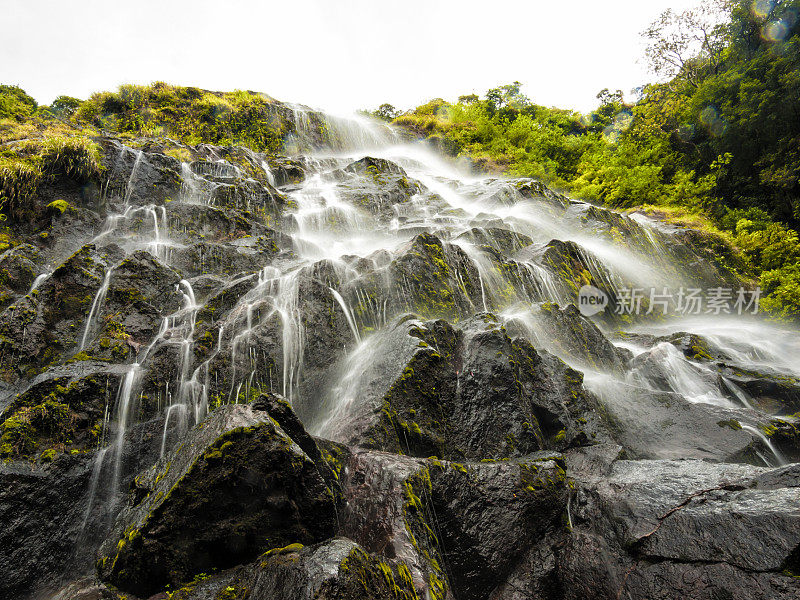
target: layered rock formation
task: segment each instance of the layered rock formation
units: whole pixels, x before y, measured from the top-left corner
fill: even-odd
[[[278,112],[290,122],[292,155],[258,154],[242,147],[186,146],[172,141],[99,138],[104,171],[82,184],[62,175],[34,198],[35,216],[15,224],[18,239],[0,255],[3,291],[0,318],[0,597],[78,599],[144,598],[255,600],[276,598],[490,600],[593,598],[796,598],[800,590],[799,437],[793,414],[800,408],[797,334],[757,320],[715,317],[664,319],[646,301],[640,314],[615,314],[622,287],[743,286],[680,235],[563,196],[530,179],[473,178],[442,165],[438,158],[374,124],[333,120],[309,133],[300,123],[325,124],[325,116],[295,108]],[[606,290],[612,301],[605,313],[588,319],[574,306],[578,289],[587,283]]]

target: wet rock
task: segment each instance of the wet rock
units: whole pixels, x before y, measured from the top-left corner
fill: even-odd
[[[140,207],[149,204],[160,205],[180,197],[182,180],[180,173],[181,167],[179,161],[165,154],[145,152],[124,146],[115,140],[103,140],[104,159],[107,169],[107,197],[114,197]]]
[[[0,530],[0,596],[7,598],[22,598],[32,595],[33,591],[57,582],[70,561],[78,531],[83,519],[83,499],[90,476],[90,461],[88,456],[82,455],[75,456],[65,455],[50,464],[34,468],[27,464],[13,463],[0,465],[0,516],[4,525]]]
[[[542,264],[549,268],[556,276],[561,285],[565,286],[571,298],[577,298],[578,291],[584,285],[592,285],[605,291],[609,297],[609,305],[604,314],[609,317],[612,315],[617,300],[615,295],[616,283],[606,267],[593,255],[576,243],[571,241],[552,240],[544,248],[540,258]]]
[[[281,428],[301,449],[314,463],[321,476],[338,499],[342,496],[338,481],[338,475],[327,461],[313,437],[307,432],[288,401],[277,393],[269,392],[261,395],[250,404],[254,410],[267,412],[278,424]]]
[[[534,333],[542,346],[563,357],[575,360],[593,370],[623,372],[632,356],[630,351],[618,348],[612,344],[592,321],[582,315],[574,305],[568,305],[564,308],[559,308],[557,304],[547,303],[540,305],[540,311],[534,314],[534,319],[541,328]]]
[[[103,544],[98,569],[102,578],[123,589],[142,595],[153,594],[167,583],[178,584],[191,579],[194,574],[215,568],[224,568],[251,560],[260,552],[292,543],[314,543],[334,535],[336,520],[333,496],[311,460],[267,414],[242,405],[221,407],[190,433],[178,449],[168,454],[152,468],[137,477],[129,502],[118,518],[114,534]]]
[[[120,594],[90,576],[73,582],[54,593],[49,600],[120,600]]]
[[[720,374],[746,392],[752,403],[756,406],[770,413],[782,415],[791,415],[800,411],[800,380],[784,373],[767,369],[753,370],[740,365],[722,363],[717,365]]]
[[[719,236],[711,232],[692,229],[679,228],[673,235],[677,238],[678,244],[672,244],[673,253],[689,272],[693,272],[710,287],[719,285],[736,289],[742,286],[747,287],[747,281],[749,277],[749,268],[742,255]]]
[[[258,561],[245,567],[179,590],[174,597],[186,600],[214,597],[226,593],[232,598],[295,598],[299,600],[358,600],[365,597],[378,600],[413,599],[418,597],[407,567],[402,563],[371,555],[350,540],[340,538],[312,546],[296,544],[266,552]]]
[[[302,182],[306,176],[303,164],[299,161],[289,157],[278,156],[265,158],[274,177],[275,185],[278,187],[286,186]]]
[[[225,209],[233,209],[255,215],[266,221],[276,220],[282,212],[287,200],[280,192],[267,183],[263,183],[250,179],[236,178],[229,182],[221,183],[212,187],[209,196],[209,204]],[[227,178],[216,177],[217,181],[229,179]]]
[[[11,400],[7,408],[0,413],[0,457],[6,459],[12,457],[26,457],[43,461],[52,460],[57,454],[66,450],[82,450],[96,446],[100,441],[105,410],[111,403],[119,382],[119,373],[103,364],[90,362],[69,365],[53,368],[35,378],[27,388]]]
[[[543,200],[557,208],[564,208],[573,203],[569,198],[550,189],[539,180],[533,179],[522,178],[513,180],[510,182],[520,196],[525,199],[539,200]]]
[[[677,332],[669,335],[659,336],[647,334],[627,332],[620,331],[615,333],[615,338],[643,348],[651,348],[656,345],[665,342],[672,344],[688,359],[701,362],[708,361],[730,360],[729,356],[705,337],[689,332]]]
[[[389,268],[391,280],[396,287],[400,302],[405,302],[406,309],[418,312],[422,315],[455,317],[475,311],[475,307],[480,305],[480,287],[478,274],[474,265],[460,248],[446,244],[431,234],[421,234],[415,237],[409,249],[396,259]]]
[[[80,249],[87,241],[91,239],[102,230],[103,219],[96,210],[69,204],[62,213],[60,209],[50,209],[50,219],[49,226],[38,234],[42,254],[50,264],[57,264]]]
[[[460,235],[457,239],[464,239],[474,244],[488,246],[498,251],[507,256],[511,256],[520,250],[531,245],[533,242],[528,236],[502,228],[490,227],[488,228],[474,228]]]
[[[429,513],[435,526],[445,568],[455,596],[467,600],[478,600],[488,597],[499,581],[503,581],[528,548],[535,547],[550,530],[559,526],[566,500],[565,476],[559,458],[545,455],[506,463],[470,465],[463,470],[452,466],[430,470]],[[420,500],[425,497],[425,490],[418,490],[412,485],[413,492]],[[425,501],[420,501],[421,511],[427,509]],[[420,480],[421,487],[427,483]]]
[[[93,320],[88,326],[85,348],[82,354],[115,362],[121,362],[131,356],[136,356],[138,349],[152,341],[161,328],[164,318],[178,310],[181,306],[183,295],[179,287],[180,277],[176,271],[164,265],[150,253],[140,250],[129,255],[112,269],[105,298],[98,302]]]
[[[393,206],[409,201],[414,195],[423,191],[420,183],[408,177],[407,173],[400,166],[385,159],[366,157],[347,165],[343,170],[334,172],[334,177],[340,180],[337,187],[343,197],[359,207],[385,220],[394,216]]]
[[[0,255],[0,286],[5,288],[13,294],[26,294],[42,269],[42,259],[38,250],[30,244],[23,244],[7,250]]]
[[[268,228],[262,220],[241,213],[212,206],[198,204],[170,203],[167,207],[167,220],[171,238],[191,243],[196,242],[200,239],[206,241],[221,242],[230,241],[235,239],[265,236],[278,239],[280,235]]]
[[[592,414],[593,399],[582,390],[582,376],[548,353],[538,353],[525,339],[510,339],[492,315],[483,315],[466,322],[458,331],[443,320],[424,323],[410,317],[403,318],[387,331],[374,336],[344,363],[341,384],[334,385],[326,409],[329,417],[315,429],[321,435],[344,443],[421,456],[434,455],[449,458],[473,458],[518,456],[542,448],[558,448],[589,443],[602,431],[602,426]]]
[[[781,463],[786,462],[791,462],[795,463],[800,462],[800,427],[796,421],[780,419],[775,418],[770,420],[768,424],[763,424],[760,426],[761,430],[773,446],[774,450],[768,447],[763,449],[768,457],[774,452],[779,453],[779,459]]]
[[[107,452],[95,497],[90,505],[89,487],[98,459],[98,453],[57,454],[53,461],[36,465],[26,461],[3,461],[0,465],[0,517],[4,526],[0,529],[0,598],[38,599],[53,597],[53,592],[68,582],[91,574],[94,567],[95,553],[107,529],[117,499],[108,487],[115,460]],[[119,479],[122,486],[127,485],[133,474],[158,458],[158,445],[153,443],[155,434],[164,426],[159,423],[140,423],[128,433],[129,442],[120,461]],[[80,595],[76,593],[68,600],[98,600],[107,596]]]
[[[540,453],[509,461],[460,464],[432,459],[425,460],[357,450],[348,460],[345,478],[342,483],[347,503],[341,517],[342,531],[370,551],[406,562],[423,598],[426,592],[434,597],[485,598],[519,562],[527,547],[536,547],[545,536],[558,525],[566,500],[566,480],[560,455]]]
[[[233,274],[258,270],[268,256],[277,252],[277,247],[272,244],[267,245],[265,251],[249,246],[238,246],[231,244],[224,244],[201,242],[175,249],[171,251],[170,264],[187,278],[201,275],[208,272],[227,274]]]
[[[605,417],[614,438],[625,450],[628,458],[649,459],[675,459],[684,457],[723,462],[749,462],[763,465],[763,460],[753,451],[762,447],[752,434],[740,428],[742,423],[755,427],[762,419],[757,413],[743,409],[715,405],[701,401],[693,402],[674,392],[653,390],[618,379],[594,377],[588,386],[600,399]]]
[[[279,391],[294,401],[295,408],[304,420],[315,414],[320,402],[321,386],[343,350],[355,343],[355,336],[341,305],[332,292],[339,284],[339,277],[333,263],[321,261],[280,277],[276,270],[237,280],[209,299],[197,317],[198,358],[213,358],[209,367],[215,374],[208,394],[212,398],[247,401],[254,399],[249,394],[261,388]]]
[[[33,292],[5,310],[0,317],[0,331],[3,349],[0,359],[6,381],[13,381],[22,374],[33,375],[37,369],[57,361],[62,353],[80,341],[82,331],[80,326],[90,310],[95,294],[101,286],[107,268],[119,255],[119,249],[108,248],[99,253],[92,245],[87,245],[70,257],[60,266]]]
[[[777,479],[770,487],[759,484],[765,476],[778,472],[741,465],[716,465],[691,460],[683,461],[616,462],[609,479],[584,481],[572,506],[573,532],[560,558],[560,580],[564,598],[599,598],[618,597],[647,598],[794,598],[797,591],[797,583],[781,571],[795,569],[797,548],[800,543],[800,517],[796,510],[800,489],[781,485]]]

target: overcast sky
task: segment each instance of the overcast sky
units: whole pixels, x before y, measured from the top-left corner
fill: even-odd
[[[265,0],[137,0],[129,3],[115,0],[0,0],[0,83],[18,84],[43,104],[62,94],[84,98],[94,91],[114,89],[122,83],[148,83],[158,80],[216,90],[249,89],[268,93],[275,98],[338,111],[373,108],[385,101],[406,109],[435,97],[452,99],[519,79],[524,85],[523,90],[535,103],[587,111],[596,106],[595,95],[602,88],[630,90],[648,80],[639,33],[666,8],[682,9],[696,4],[696,0],[582,0],[562,1],[454,0]]]

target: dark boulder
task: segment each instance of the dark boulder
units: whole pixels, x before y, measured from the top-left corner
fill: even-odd
[[[220,407],[200,425],[194,428],[179,447],[136,478],[128,504],[121,512],[114,532],[103,545],[97,568],[102,578],[121,588],[140,595],[154,594],[168,582],[174,585],[191,580],[193,575],[215,568],[225,568],[252,560],[259,552],[293,543],[315,543],[334,535],[336,524],[334,497],[311,460],[267,414],[242,405]]]
[[[572,505],[573,532],[566,547],[560,553],[560,582],[562,597],[572,599],[638,598],[669,599],[677,597],[695,599],[737,598],[760,599],[797,598],[798,584],[786,571],[797,572],[797,553],[800,546],[800,515],[796,509],[800,500],[800,489],[783,475],[785,470],[774,471],[741,465],[712,465],[698,461],[664,461],[636,462],[621,461],[616,463],[608,479],[595,479],[583,482]]]
[[[593,442],[598,435],[602,438],[602,427],[592,409],[595,400],[582,389],[582,376],[551,355],[538,352],[523,338],[511,339],[492,315],[479,315],[456,329],[443,320],[424,323],[410,317],[402,318],[387,330],[373,336],[343,363],[339,384],[333,385],[319,423],[314,429],[318,434],[344,443],[415,455],[473,459],[518,456],[543,448],[564,448]],[[352,395],[354,389],[361,390],[357,397]]]

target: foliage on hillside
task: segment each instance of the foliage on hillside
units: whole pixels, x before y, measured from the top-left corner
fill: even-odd
[[[281,151],[290,122],[281,111],[286,109],[267,96],[253,92],[236,91],[228,93],[209,92],[195,88],[155,83],[148,86],[122,85],[117,92],[95,93],[86,101],[61,95],[49,106],[41,106],[18,86],[0,85],[0,220],[21,221],[31,218],[28,200],[34,196],[40,185],[63,175],[81,183],[100,176],[99,148],[95,140],[104,132],[124,137],[171,137],[189,144],[210,143],[224,145],[241,144],[258,151]]]
[[[463,96],[453,103],[438,98],[394,118],[393,123],[426,137],[450,155],[471,157],[478,167],[541,179],[587,200],[622,208],[647,204],[677,207],[709,216],[723,236],[740,247],[767,295],[762,306],[784,316],[800,316],[800,253],[796,229],[800,222],[800,0],[706,0],[698,9],[679,14],[668,11],[643,34],[649,42],[647,57],[655,73],[667,79],[641,88],[637,103],[625,104],[622,93],[604,90],[598,95],[599,107],[589,115],[536,105],[522,93],[518,82],[492,89],[482,99],[474,95]],[[376,117],[393,117],[394,107],[385,104]]]
[[[74,110],[74,118],[81,123],[86,123],[110,132],[143,136],[166,136],[176,138],[191,144],[206,143],[225,145],[241,144],[258,151],[279,151],[282,147],[287,123],[278,111],[276,102],[266,95],[253,92],[237,91],[227,93],[211,92],[192,87],[180,87],[158,82],[148,86],[122,85],[117,92],[104,92],[94,94]]]

